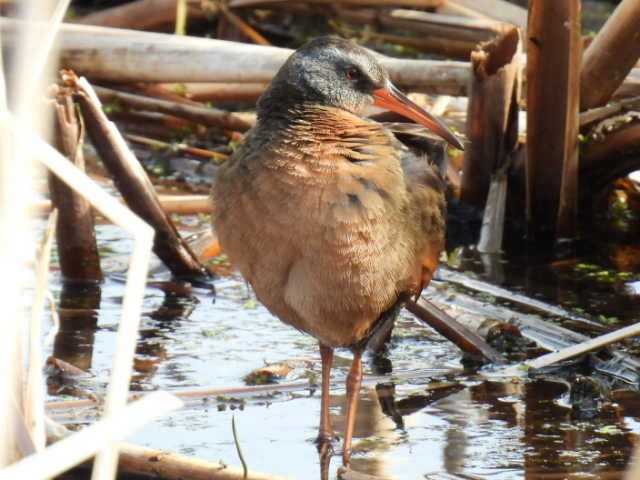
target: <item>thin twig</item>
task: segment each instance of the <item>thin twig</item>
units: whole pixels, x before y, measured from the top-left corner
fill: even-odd
[[[142,136],[130,134],[125,134],[124,137],[133,142],[143,144],[153,148],[159,148],[174,149],[186,153],[205,158],[214,159],[218,161],[226,161],[229,157],[228,155],[221,153],[195,147],[193,147],[181,143],[177,144],[173,144],[161,141],[156,139],[152,139]]]
[[[267,46],[271,46],[271,43],[245,21],[229,9],[224,2],[220,1],[218,4],[220,13],[222,13],[226,20],[232,24],[242,32],[247,37],[257,44]]]
[[[231,424],[232,422],[232,431],[235,445],[237,453],[242,465],[243,469],[243,480],[246,480],[248,476],[248,467],[241,448],[238,437],[237,432],[235,421],[235,415],[232,415]]]

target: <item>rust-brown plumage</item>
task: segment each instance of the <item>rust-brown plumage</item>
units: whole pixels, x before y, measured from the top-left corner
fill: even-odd
[[[258,123],[231,160],[218,171],[213,190],[215,207],[214,225],[224,251],[254,289],[259,300],[281,320],[315,337],[320,343],[323,362],[323,397],[319,440],[326,445],[333,436],[328,413],[328,389],[333,347],[348,347],[354,351],[354,362],[347,384],[348,407],[343,462],[348,465],[356,402],[361,376],[360,355],[379,323],[391,324],[403,299],[420,292],[430,279],[443,245],[445,224],[444,184],[425,159],[416,158],[382,125],[360,116],[365,107],[374,103],[406,114],[407,105],[390,104],[407,100],[391,84],[386,73],[371,53],[348,41],[327,37],[312,41],[290,57],[258,104]],[[424,112],[425,123],[452,142],[458,142],[448,129]]]

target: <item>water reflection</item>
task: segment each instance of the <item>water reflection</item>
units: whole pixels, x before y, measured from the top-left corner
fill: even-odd
[[[101,299],[101,285],[91,282],[64,282],[60,293],[59,308],[60,327],[54,341],[53,355],[85,371],[90,370],[92,366],[93,347],[97,325]]]
[[[421,478],[426,471],[436,470],[453,475],[471,474],[499,480],[562,478],[581,471],[603,479],[624,469],[631,446],[628,417],[621,417],[617,410],[607,407],[600,409],[592,420],[576,420],[561,400],[568,395],[566,384],[546,380],[492,381],[477,380],[476,373],[459,371],[460,357],[455,348],[405,319],[398,324],[388,357],[395,368],[368,367],[383,378],[361,393],[354,443],[353,470],[384,478]],[[274,320],[265,310],[233,292],[243,284],[228,280],[214,306],[211,296],[183,286],[152,283],[146,294],[132,390],[242,386],[242,376],[265,362],[317,355],[315,342]],[[238,417],[248,430],[241,434],[244,451],[253,452],[251,468],[297,478],[318,478],[317,454],[311,440],[317,432],[318,393],[243,399],[244,409]],[[62,289],[60,300],[62,324],[53,349],[54,355],[97,375],[89,380],[67,379],[64,392],[75,386],[93,392],[103,389],[111,362],[110,347],[117,325],[119,303],[124,286],[105,280],[105,284]],[[134,440],[156,448],[192,452],[193,456],[237,462],[226,419],[230,412],[215,409],[217,399],[212,399],[174,414]],[[350,362],[336,362],[331,410],[337,433],[342,433],[344,413],[343,378]],[[638,396],[624,399],[625,415],[635,415]],[[334,478],[341,446],[338,441],[329,478]],[[308,367],[318,376],[320,363]],[[424,371],[441,370],[425,379]],[[60,382],[50,393],[60,393]]]

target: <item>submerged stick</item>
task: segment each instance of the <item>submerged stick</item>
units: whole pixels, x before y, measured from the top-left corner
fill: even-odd
[[[49,172],[49,187],[52,204],[59,210],[56,233],[61,273],[66,280],[99,281],[103,278],[95,235],[93,210],[89,202],[53,174]],[[84,172],[85,164],[83,152],[84,130],[75,108],[69,88],[57,88],[55,106],[56,146],[77,168]]]
[[[174,275],[182,277],[208,278],[209,274],[179,234],[176,228],[161,207],[152,184],[138,161],[128,148],[116,128],[106,117],[97,98],[86,80],[78,79],[71,73],[67,73],[66,82],[78,89],[77,97],[82,109],[88,132],[103,161],[114,177],[115,182],[129,207],[153,226],[156,233],[154,240],[154,251],[171,271]]]
[[[459,347],[463,351],[472,355],[481,357],[491,362],[498,363],[504,363],[501,355],[490,346],[475,332],[463,325],[453,318],[426,300],[421,299],[417,302],[410,300],[406,302],[406,308],[424,322],[433,328],[439,333]]]

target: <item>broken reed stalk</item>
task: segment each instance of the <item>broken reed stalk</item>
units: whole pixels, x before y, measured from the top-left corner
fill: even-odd
[[[154,233],[150,227],[98,187],[76,168],[71,165],[60,153],[39,137],[28,133],[23,124],[11,119],[4,119],[4,124],[9,126],[13,134],[29,153],[37,157],[40,162],[80,193],[107,217],[131,234],[134,238],[134,244],[130,260],[120,320],[116,337],[116,345],[110,379],[105,402],[105,415],[115,415],[125,405],[130,381],[141,308]],[[102,477],[93,480],[111,479],[117,453],[114,445],[106,445],[98,456],[95,472]],[[65,459],[69,461],[68,456],[62,455]]]
[[[251,122],[233,113],[210,107],[191,105],[129,93],[107,88],[95,86],[94,89],[103,103],[121,103],[131,108],[162,113],[182,118],[208,126],[212,126],[233,131],[245,132],[251,128],[255,122]]]
[[[53,239],[58,217],[58,210],[53,210],[49,218],[36,263],[36,282],[31,309],[31,317],[29,327],[28,359],[26,379],[24,419],[30,430],[30,436],[36,452],[45,448],[46,442],[43,387],[45,383],[43,372],[42,333],[42,319],[48,284],[48,277]]]
[[[93,211],[89,202],[49,171],[48,177],[50,196],[54,206],[59,212],[56,232],[59,260],[62,275],[66,280],[99,281],[103,278],[95,235]],[[84,131],[77,114],[70,90],[66,88],[58,88],[54,99],[55,116],[56,146],[79,170],[84,171],[85,165],[83,150]]]
[[[525,365],[532,369],[538,369],[546,367],[580,355],[594,351],[633,336],[640,335],[640,322],[628,326],[609,333],[563,349],[558,351],[547,354],[532,360],[526,361]]]
[[[119,82],[209,82],[268,83],[291,53],[291,49],[244,44],[219,40],[143,32],[73,24],[63,24],[60,33],[60,64],[86,76]],[[465,62],[426,60],[412,60],[382,57],[381,62],[389,72],[393,82],[399,87],[409,91],[462,95],[467,91],[469,64]],[[15,31],[20,22],[0,18],[0,30],[8,42],[16,41]]]
[[[174,275],[180,277],[209,278],[208,272],[181,237],[166,213],[162,209],[149,178],[138,161],[128,148],[114,124],[107,119],[95,94],[86,80],[76,78],[74,74],[67,72],[64,77],[68,85],[76,89],[76,97],[80,105],[87,131],[103,162],[114,178],[116,185],[130,208],[153,226],[156,233],[154,244],[154,251],[161,259]]]
[[[570,0],[559,2],[555,0],[538,0],[529,4],[528,52],[527,73],[527,124],[526,187],[528,233],[532,238],[549,239],[571,238],[577,235],[578,153],[579,105],[578,100],[581,51],[580,18],[580,0]]]
[[[35,165],[27,151],[27,145],[18,138],[7,104],[8,92],[12,101],[12,113],[22,122],[24,131],[41,133],[46,129],[45,120],[40,103],[40,95],[48,81],[55,35],[68,5],[68,0],[45,1],[25,0],[17,10],[17,16],[28,21],[22,22],[17,41],[11,47],[11,61],[7,63],[12,77],[6,89],[3,58],[0,52],[0,172],[0,263],[2,270],[0,277],[0,303],[2,310],[0,317],[0,364],[3,370],[0,379],[0,414],[4,425],[0,433],[0,469],[29,453],[41,443],[40,438],[32,439],[33,426],[25,423],[24,408],[30,401],[33,410],[42,408],[36,402],[41,401],[41,395],[29,401],[25,400],[25,353],[27,336],[25,330],[28,324],[23,297],[25,285],[22,278],[16,276],[32,258],[35,247],[30,220],[26,206],[34,191]],[[37,28],[29,21],[36,18],[45,19],[43,27]],[[2,51],[8,48],[3,37]],[[34,430],[40,431],[40,424]],[[40,364],[31,368],[41,368]],[[37,331],[34,336],[39,340]]]
[[[584,110],[606,104],[616,90],[622,83],[640,57],[640,0],[624,0],[619,4],[595,38],[585,50],[582,62],[580,85],[580,109]]]
[[[504,164],[517,145],[518,137],[518,109],[521,86],[521,64],[519,32],[517,28],[513,28],[491,41],[481,45],[471,55],[471,63],[472,69],[467,116],[466,132],[469,142],[465,152],[461,196],[463,200],[478,206],[484,205],[486,200],[492,173]]]
[[[412,300],[407,301],[406,308],[419,319],[433,328],[439,333],[456,345],[463,351],[474,356],[482,358],[490,362],[497,363],[504,363],[501,355],[484,341],[478,334],[462,324],[429,302],[423,299],[419,299],[417,303]]]

